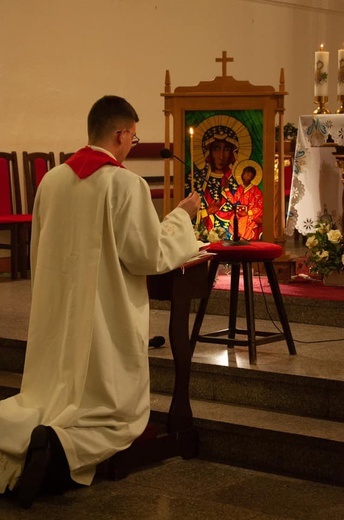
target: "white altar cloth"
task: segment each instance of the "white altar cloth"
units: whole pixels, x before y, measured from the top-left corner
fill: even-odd
[[[340,230],[341,225],[343,185],[341,181],[341,171],[336,164],[334,143],[344,146],[344,114],[323,114],[321,115],[304,115],[299,117],[298,133],[293,166],[293,172],[290,197],[285,230],[286,235],[292,235],[295,228],[303,235],[314,232],[317,219],[326,211],[332,216]]]

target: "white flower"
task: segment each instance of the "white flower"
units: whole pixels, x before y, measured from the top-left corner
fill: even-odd
[[[221,239],[217,232],[213,229],[209,231],[208,238],[209,242],[212,242],[210,243],[221,241]]]
[[[322,251],[321,253],[317,252],[316,253],[317,260],[327,260],[329,256],[329,252],[327,251]]]
[[[319,228],[317,230],[320,234],[324,234],[328,232],[330,229],[330,228],[329,224],[327,224],[321,223]]]
[[[306,247],[311,248],[316,247],[318,245],[318,241],[315,237],[315,235],[313,235],[309,237],[306,242]]]
[[[335,229],[331,229],[327,234],[328,239],[331,243],[338,244],[341,240],[342,236],[340,231]]]

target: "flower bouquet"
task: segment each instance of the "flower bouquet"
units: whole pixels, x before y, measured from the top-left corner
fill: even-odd
[[[194,226],[195,235],[197,240],[208,243],[212,243],[221,241],[229,238],[229,233],[224,229],[220,227],[215,227],[208,231],[202,220],[199,224]]]
[[[326,213],[318,220],[315,233],[309,235],[306,242],[307,252],[307,264],[310,268],[310,273],[315,273],[323,277],[324,279],[333,273],[341,273],[344,279],[344,238],[341,232],[337,229],[332,217]]]

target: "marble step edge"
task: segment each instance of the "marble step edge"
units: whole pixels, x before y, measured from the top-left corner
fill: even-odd
[[[193,363],[190,384],[190,398],[214,403],[243,406],[269,411],[291,414],[303,417],[311,417],[325,420],[344,421],[344,415],[341,403],[344,398],[344,382],[321,379],[304,376],[270,373],[257,370],[209,365],[201,363]],[[151,392],[162,393],[171,397],[173,391],[175,370],[173,360],[157,358],[150,358],[151,386]],[[19,370],[0,370],[0,381],[1,393],[0,398],[8,397],[10,392],[15,393],[19,391],[22,376]]]
[[[22,374],[16,372],[4,371],[0,371],[0,388],[10,388],[18,391],[19,392],[22,380]]]
[[[232,378],[241,378],[248,381],[255,379],[259,381],[278,382],[294,384],[298,383],[318,387],[320,386],[326,388],[331,387],[336,388],[344,388],[344,380],[331,378],[331,379],[313,375],[308,375],[295,373],[290,373],[274,371],[268,371],[258,368],[252,365],[249,368],[205,363],[196,361],[192,361],[191,366],[191,375],[199,373],[204,373],[215,376],[217,375]],[[172,358],[164,357],[157,357],[156,355],[149,357],[150,366],[154,368],[161,368],[174,369],[174,362]]]
[[[205,363],[196,362],[192,361],[191,372],[196,373],[206,373],[210,375],[219,375],[246,379],[252,381],[252,379],[276,382],[288,382],[292,384],[299,382],[310,385],[326,387],[332,387],[336,389],[344,387],[344,381],[332,378],[328,379],[317,376],[290,373],[265,371],[252,366],[248,368],[235,366],[231,367]],[[0,356],[0,372],[4,371],[15,372],[22,372],[24,364],[26,348],[26,341],[0,338],[0,353],[5,350],[6,354],[5,368],[2,364],[2,356]],[[152,367],[165,367],[174,369],[174,360],[169,358],[153,356],[149,356],[149,362]],[[15,368],[11,365],[13,360],[15,360],[14,364]]]
[[[302,323],[312,325],[332,326],[336,328],[341,321],[344,306],[344,302],[338,301],[325,300],[288,296],[290,297],[283,296],[285,308],[290,324],[295,323]],[[268,320],[271,315],[274,320],[278,318],[271,294],[264,294],[254,293],[255,311],[255,315],[256,319]],[[229,291],[219,290],[214,290],[210,297],[207,308],[207,314],[228,316],[229,310]],[[246,316],[245,300],[243,293],[239,293],[237,316],[243,318]],[[170,302],[155,300],[151,300],[151,309],[166,310],[170,310]],[[197,312],[199,301],[195,300],[191,302],[190,312],[193,313]],[[269,309],[269,315],[266,310],[266,304]]]
[[[191,404],[194,418],[193,422],[198,431],[200,440],[199,457],[208,460],[261,471],[265,471],[297,478],[337,485],[344,487],[344,424],[334,421],[315,419],[238,406],[200,401],[192,399]],[[151,420],[165,425],[170,401],[169,396],[153,394],[151,407],[152,411]]]
[[[334,443],[338,443],[342,446],[344,455],[344,428],[342,422],[333,420],[313,418],[250,407],[195,399],[190,400],[193,415],[195,421],[206,421],[210,424],[216,424],[218,429],[225,428],[228,424],[239,426],[283,433],[316,439],[325,439]],[[151,393],[151,410],[155,412],[167,414],[171,403],[171,396],[163,394]],[[21,374],[5,372],[0,372],[0,387],[8,387],[19,391],[21,380]]]
[[[275,373],[260,370],[210,365],[202,363],[192,363],[189,390],[190,399],[206,400],[212,402],[231,404],[281,412],[295,415],[344,421],[344,411],[342,404],[344,397],[344,381],[331,380],[293,374]],[[174,365],[171,359],[154,358],[150,360],[151,392],[172,395],[174,383]]]
[[[249,407],[192,399],[190,400],[195,425],[201,422],[219,430],[224,430],[229,426],[238,426],[253,429],[286,434],[297,437],[318,440],[326,440],[339,447],[344,456],[344,428],[342,422],[324,419],[312,418]],[[156,393],[151,393],[151,410],[156,413],[167,415],[171,401],[170,396]]]

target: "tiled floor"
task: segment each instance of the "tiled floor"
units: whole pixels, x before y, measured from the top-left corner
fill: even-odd
[[[171,459],[168,462],[133,473],[123,480],[114,482],[98,480],[91,487],[69,492],[62,496],[38,498],[30,510],[21,510],[9,502],[7,498],[0,496],[0,517],[4,520],[36,519],[65,520],[178,520],[189,519],[220,520],[328,520],[344,520],[344,494],[342,488],[247,470],[195,459],[186,461],[179,459]]]

